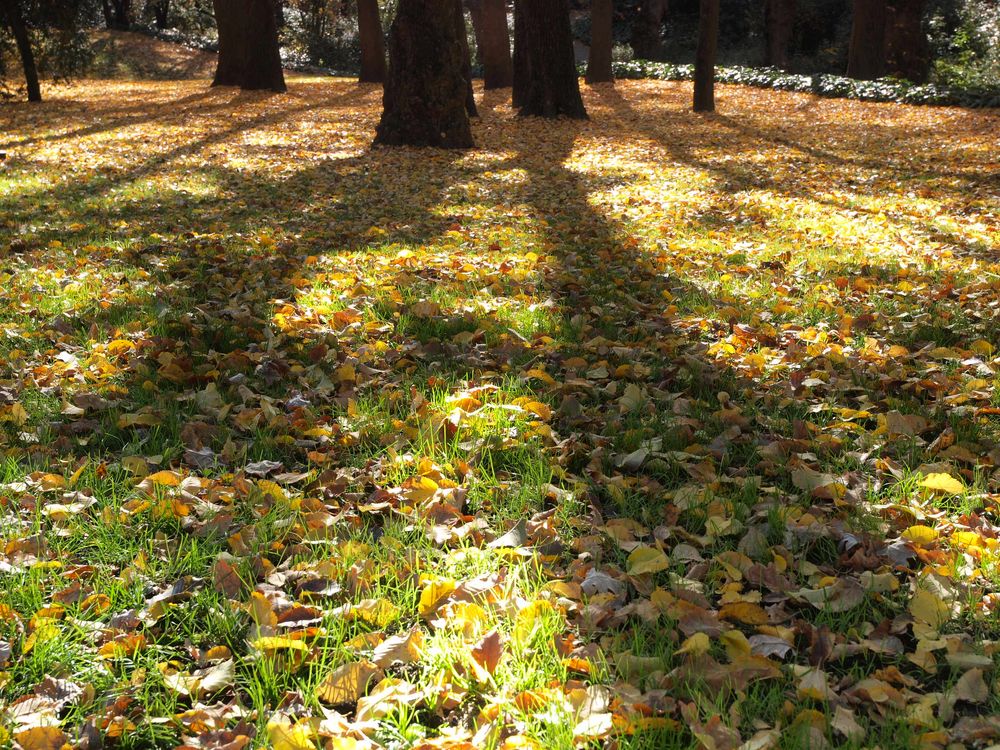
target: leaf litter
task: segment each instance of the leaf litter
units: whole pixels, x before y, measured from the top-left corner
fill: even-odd
[[[0,317],[0,450],[3,454],[0,649],[3,738],[24,749],[108,744],[219,748],[706,747],[991,745],[997,740],[999,413],[996,385],[998,295],[995,113],[815,100],[807,96],[722,87],[719,117],[690,115],[683,84],[629,82],[587,91],[591,123],[519,121],[495,94],[484,93],[475,152],[368,151],[378,91],[341,81],[297,78],[287,96],[238,95],[192,83],[79,83],[58,90],[42,108],[12,107],[8,165],[0,180],[4,296]]]

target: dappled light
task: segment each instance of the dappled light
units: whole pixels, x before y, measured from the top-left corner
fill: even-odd
[[[922,748],[1000,740],[993,670],[1000,640],[1000,398],[999,113],[840,100],[719,85],[714,115],[689,112],[690,83],[620,81],[583,91],[590,120],[516,118],[505,93],[478,89],[473,151],[372,147],[382,88],[340,79],[289,76],[287,94],[207,89],[204,82],[83,82],[49,87],[42,105],[3,105],[0,209],[0,687],[11,700],[31,695],[59,737],[114,736],[125,746],[221,747],[239,735],[273,748],[567,748],[603,740],[624,748],[874,746],[887,739]],[[46,674],[89,686],[69,699],[38,690]]]

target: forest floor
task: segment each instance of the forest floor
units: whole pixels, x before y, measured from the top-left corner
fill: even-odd
[[[860,103],[722,86],[716,116],[689,113],[689,84],[629,81],[585,90],[590,122],[518,120],[501,92],[481,92],[476,151],[370,149],[382,91],[343,80],[293,77],[284,96],[209,89],[206,82],[84,82],[47,89],[47,103],[3,105],[0,189],[0,740],[29,749],[118,747],[551,750],[587,745],[615,748],[937,748],[1000,743],[1000,207],[999,112]]]

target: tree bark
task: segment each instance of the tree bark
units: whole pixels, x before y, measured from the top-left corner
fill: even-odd
[[[374,144],[426,146],[449,148],[469,148],[474,146],[467,108],[468,81],[463,73],[465,57],[455,21],[456,6],[460,14],[460,0],[399,0],[397,14],[390,28],[388,73],[383,96],[383,112],[376,133]]]
[[[170,0],[158,0],[152,5],[154,19],[154,23],[157,29],[163,30],[167,28],[169,15]]]
[[[911,81],[919,83],[926,81],[929,67],[929,48],[926,34],[923,29],[923,15],[926,5],[925,0],[888,0],[886,8],[885,33],[885,47],[887,71],[892,74]]]
[[[283,76],[274,4],[271,0],[245,0],[246,24],[245,30],[243,72],[240,84],[244,90],[270,90],[283,93],[287,89]]]
[[[483,0],[464,0],[464,6],[468,11],[471,18],[476,47],[475,58],[476,62],[481,66],[483,65],[483,49],[485,45],[483,33]]]
[[[885,74],[886,0],[854,0],[851,37],[849,46],[847,76],[852,78],[866,80],[878,78]]]
[[[377,0],[358,0],[358,15],[359,39],[361,50],[361,69],[359,77],[359,82],[382,83],[386,80],[386,65],[383,35]]]
[[[131,25],[131,10],[132,12],[131,0],[111,0],[111,24],[110,28],[125,30],[129,29]]]
[[[797,7],[797,0],[765,0],[766,65],[772,66],[782,69],[788,69],[790,61],[789,57]]]
[[[519,113],[523,116],[538,116],[552,118],[562,116],[579,119],[586,119],[587,115],[580,93],[570,24],[568,0],[515,0],[522,7],[526,32],[530,79],[526,97]]]
[[[218,57],[216,71],[211,86],[238,86],[242,84],[246,37],[240,0],[212,0],[218,35]]]
[[[719,19],[720,0],[700,0],[698,35],[694,77],[693,110],[697,112],[711,112],[715,111],[714,92],[714,85]]]
[[[512,105],[516,108],[522,107],[527,100],[531,77],[526,20],[521,0],[514,0],[514,45],[512,65]]]
[[[507,15],[506,0],[482,0],[481,21],[482,30],[481,39],[477,38],[477,42],[480,46],[479,54],[483,66],[484,88],[488,90],[511,87],[513,75]]]
[[[469,46],[464,14],[461,2],[457,1],[454,5],[455,32],[460,41],[462,52],[462,74],[466,83],[466,96],[465,101],[468,117],[478,117],[472,82],[471,59],[471,51]]]
[[[114,22],[113,12],[111,7],[110,0],[102,0],[101,6],[106,28],[109,29],[113,28]]]
[[[29,34],[17,0],[0,0],[0,16],[10,28],[18,49],[25,78],[28,102],[38,102],[42,101],[38,74]]]
[[[613,38],[613,0],[591,0],[591,42],[585,79],[588,84],[607,82],[613,81],[612,62]]]
[[[642,0],[633,24],[631,40],[631,45],[636,58],[656,60],[662,58],[662,38],[661,34],[663,22],[667,9],[667,0]]]

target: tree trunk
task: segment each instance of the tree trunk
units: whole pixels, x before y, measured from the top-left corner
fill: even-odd
[[[557,117],[561,115],[584,120],[587,116],[580,93],[570,24],[568,0],[515,0],[522,7],[526,32],[530,78],[527,95],[519,114],[525,116]]]
[[[631,43],[636,58],[657,60],[662,57],[662,38],[661,34],[663,21],[667,8],[667,0],[642,0],[633,24]]]
[[[359,37],[361,52],[361,68],[359,78],[359,82],[382,83],[386,80],[386,65],[383,35],[377,0],[358,0],[358,15]]]
[[[700,0],[698,34],[694,77],[693,110],[697,112],[711,112],[715,111],[714,92],[714,85],[719,19],[720,0]]]
[[[531,76],[526,20],[521,0],[514,0],[514,45],[512,65],[512,105],[516,108],[523,106],[527,99]]]
[[[474,146],[469,118],[466,110],[468,81],[463,73],[465,57],[455,21],[456,6],[460,14],[460,0],[399,0],[397,13],[390,29],[388,73],[383,96],[383,112],[376,133],[374,144],[426,146],[449,148],[469,148]]]
[[[37,69],[29,35],[17,0],[0,0],[0,16],[5,20],[11,31],[17,45],[25,78],[28,100],[30,102],[38,102],[42,101]]]
[[[240,0],[212,0],[218,35],[218,57],[216,71],[211,86],[238,86],[242,84],[246,37],[242,9]]]
[[[796,0],[765,0],[766,65],[772,66],[782,69],[788,69],[792,36],[794,28],[796,11]]]
[[[847,76],[852,78],[866,80],[878,78],[885,74],[885,47],[886,5],[885,0],[854,0],[851,37],[849,46]]]
[[[112,27],[117,29],[126,30],[130,28],[131,24],[131,0],[111,0],[113,14],[112,21]]]
[[[455,32],[459,38],[462,50],[462,74],[466,82],[466,96],[465,101],[468,117],[478,117],[472,82],[471,61],[471,51],[469,47],[467,32],[462,4],[460,0],[454,3]]]
[[[612,62],[613,38],[613,0],[591,0],[591,42],[585,79],[588,84],[607,82],[613,81]]]
[[[154,24],[156,28],[161,30],[166,29],[168,25],[170,0],[158,0],[153,5]]]
[[[101,6],[106,28],[111,29],[114,24],[114,20],[112,8],[109,0],[102,0]]]
[[[888,0],[886,9],[885,46],[887,69],[889,73],[914,82],[921,83],[926,81],[929,65],[929,50],[927,38],[922,23],[926,0]]]
[[[240,84],[244,90],[270,90],[282,93],[287,90],[283,75],[274,5],[272,0],[244,0],[246,19],[242,78]]]
[[[480,56],[483,67],[484,81],[484,88],[488,90],[508,87],[512,85],[513,73],[507,17],[506,0],[482,0],[482,38],[480,44]]]
[[[464,6],[468,11],[470,15],[472,23],[476,46],[475,60],[481,67],[483,64],[483,50],[485,43],[483,33],[483,0],[464,0]]]

